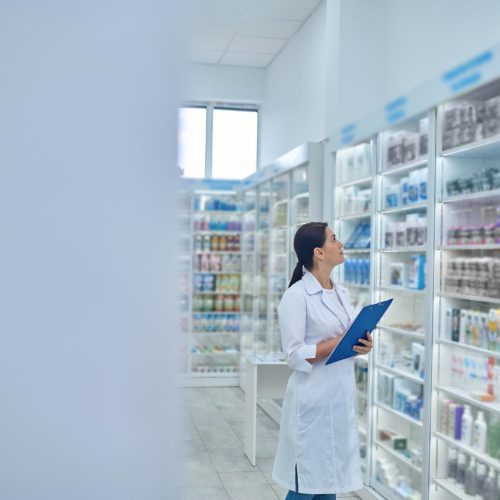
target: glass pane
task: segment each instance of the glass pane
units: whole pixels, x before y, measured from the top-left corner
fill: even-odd
[[[257,160],[257,123],[258,115],[257,111],[215,109],[213,123],[213,151],[212,178],[242,179],[255,172]]]
[[[179,148],[178,157],[178,166],[182,169],[184,177],[202,178],[205,177],[205,158],[206,136],[206,108],[190,108],[186,107],[179,110],[179,121],[178,144]]]

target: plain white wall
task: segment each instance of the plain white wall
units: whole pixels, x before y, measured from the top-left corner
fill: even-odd
[[[223,102],[260,104],[264,101],[265,69],[259,68],[202,64],[187,64],[184,68],[185,84],[182,90],[182,97],[184,101],[208,102],[215,101]]]
[[[177,2],[123,0],[66,2],[50,0],[0,3],[0,165],[0,301],[3,309],[0,318],[0,498],[7,500],[161,500],[176,498],[177,471],[175,365],[176,283],[175,279],[176,185],[175,163],[178,71],[175,52],[179,44],[177,29],[182,23]]]
[[[260,166],[264,166],[295,147],[307,141],[318,141],[324,138],[325,134],[326,68],[326,3],[322,2],[309,19],[293,37],[278,56],[267,68],[265,84],[265,100],[261,110],[260,125]]]
[[[500,41],[497,21],[500,17],[500,2],[496,0],[484,0],[474,3],[467,0],[422,0],[418,2],[407,0],[325,0],[267,69],[265,86],[266,90],[261,116],[260,161],[262,166],[304,142],[321,140],[329,136],[334,130],[381,108],[391,100],[462,62]]]
[[[339,30],[337,45],[330,45],[328,50],[335,50],[329,57],[331,61],[338,61],[337,71],[330,71],[327,87],[330,91],[328,98],[327,134],[383,106],[403,93],[410,92],[414,87],[440,75],[445,71],[481,52],[500,41],[498,22],[500,18],[500,2],[496,0],[482,0],[476,3],[465,0],[421,0],[417,2],[406,0],[385,0],[377,2],[370,0],[328,0],[329,14],[329,30]],[[340,20],[335,19],[336,11],[340,11]]]

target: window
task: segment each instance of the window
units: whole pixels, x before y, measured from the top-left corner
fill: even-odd
[[[187,107],[179,109],[178,149],[178,163],[185,177],[201,178],[205,177],[205,161],[206,139],[206,108],[198,107]]]
[[[242,179],[255,172],[257,164],[257,146],[258,110],[252,109],[208,105],[200,106],[182,107],[179,112],[179,150],[178,163],[185,177],[208,178]]]
[[[213,119],[213,144],[212,177],[217,178],[227,178],[242,179],[255,172],[257,161],[257,111],[226,109],[215,108]]]

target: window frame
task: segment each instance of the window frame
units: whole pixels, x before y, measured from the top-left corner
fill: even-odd
[[[255,104],[233,103],[211,102],[206,103],[200,102],[184,102],[179,108],[202,108],[206,109],[206,126],[205,149],[205,178],[212,178],[213,156],[213,124],[214,110],[218,109],[255,112],[257,113],[257,137],[256,166],[256,172],[259,168],[260,138],[260,107]]]

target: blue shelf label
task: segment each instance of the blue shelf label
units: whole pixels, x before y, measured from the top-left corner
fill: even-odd
[[[456,93],[475,85],[479,83],[482,79],[482,74],[477,68],[491,62],[493,59],[493,52],[491,49],[476,56],[462,64],[446,72],[442,76],[442,81],[450,87],[452,93]]]
[[[354,122],[343,127],[340,131],[340,136],[341,134],[340,140],[341,144],[345,145],[354,142],[356,134],[356,125]]]
[[[402,96],[388,103],[385,107],[385,115],[387,123],[391,124],[401,120],[406,116],[406,109],[408,102],[408,98]]]

